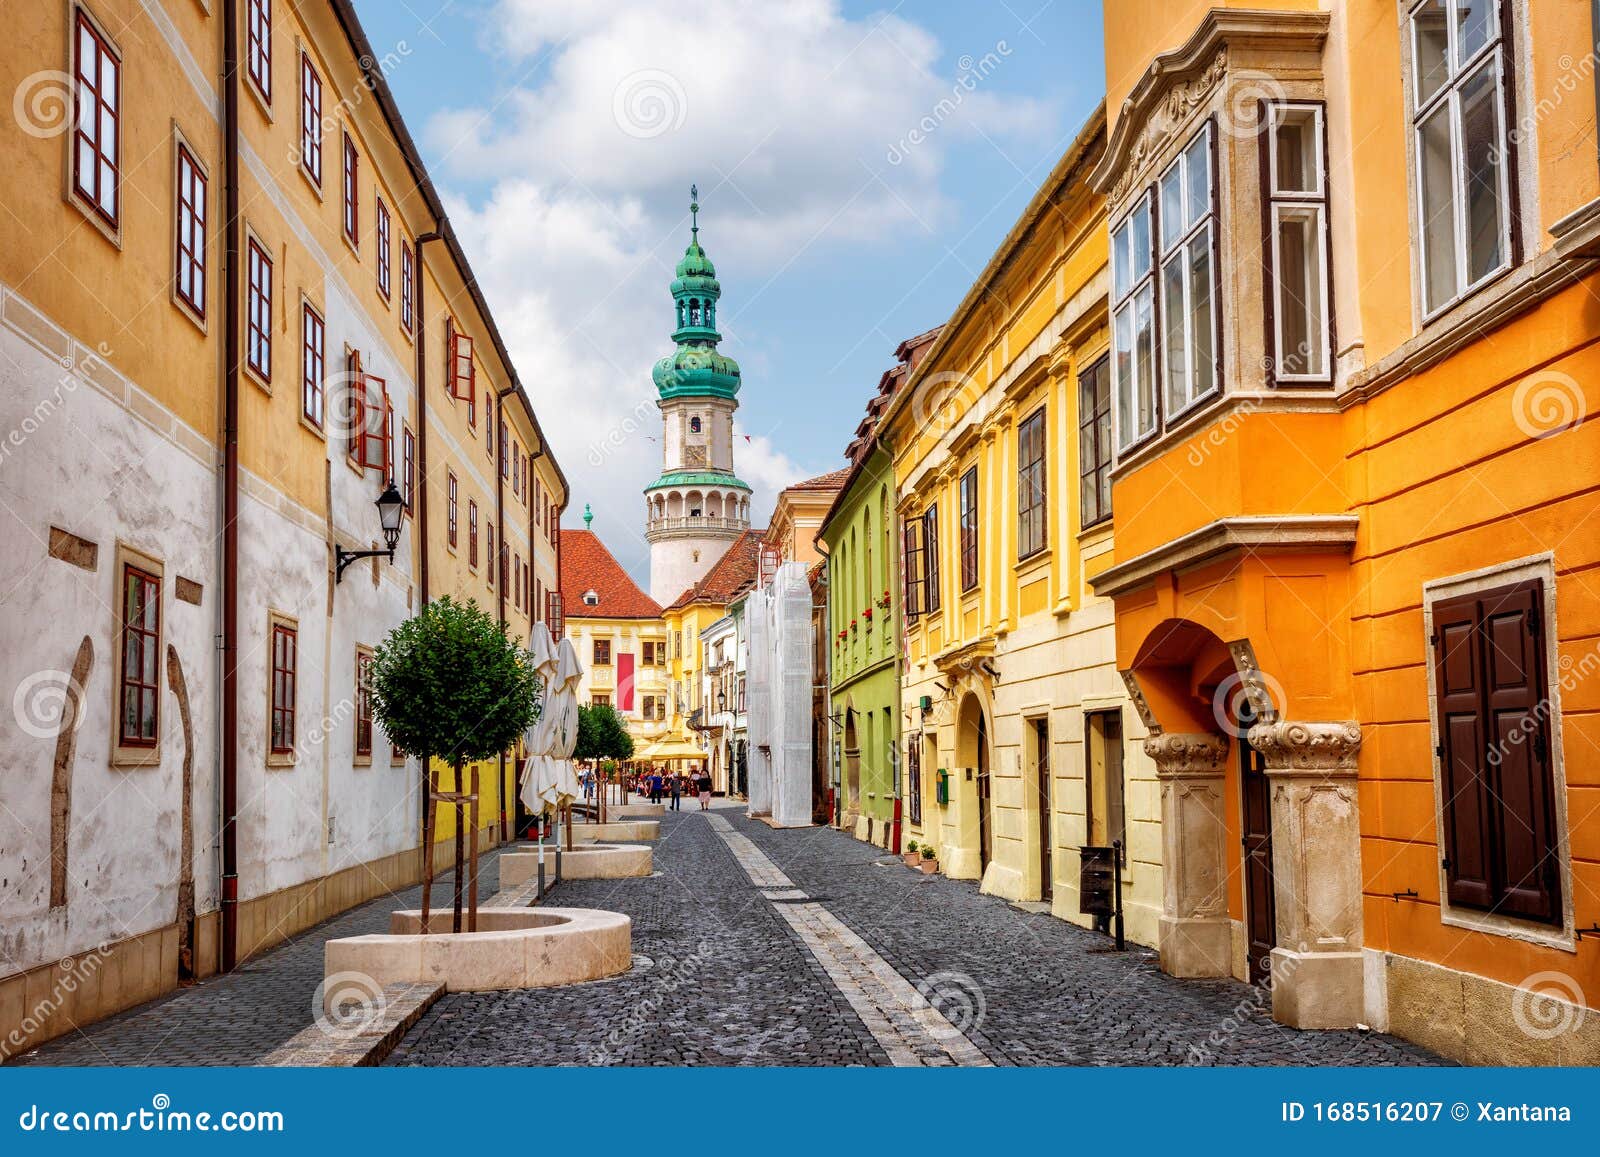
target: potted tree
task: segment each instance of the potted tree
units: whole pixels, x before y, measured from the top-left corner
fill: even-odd
[[[914,868],[918,866],[920,859],[918,850],[919,846],[918,841],[913,839],[908,841],[902,857],[906,866]]]
[[[634,751],[634,741],[627,729],[625,720],[616,708],[608,704],[594,704],[578,707],[578,732],[573,754],[573,759],[595,762],[597,784],[602,774],[601,761],[625,761],[632,758]],[[597,787],[595,819],[602,820],[603,805],[602,801],[603,791]],[[605,768],[605,773],[608,777],[610,769]]]
[[[393,744],[420,759],[424,770],[424,851],[422,929],[428,932],[434,864],[435,815],[438,802],[455,804],[457,812],[452,932],[462,931],[464,869],[470,865],[467,931],[476,931],[479,762],[509,751],[538,717],[540,682],[528,653],[509,637],[505,627],[470,600],[463,605],[446,596],[428,604],[420,613],[393,629],[374,653],[368,671],[373,714]],[[439,775],[441,762],[453,772],[451,791],[440,791]],[[471,833],[470,861],[464,846],[464,833]],[[470,783],[463,783],[470,763]]]
[[[921,871],[928,876],[938,872],[938,863],[935,851],[931,846],[924,846],[921,850]]]

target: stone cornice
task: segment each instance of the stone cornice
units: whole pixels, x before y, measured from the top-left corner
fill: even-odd
[[[1226,737],[1212,733],[1163,733],[1144,740],[1144,750],[1156,764],[1158,776],[1163,779],[1190,776],[1214,777],[1222,774],[1230,748]]]
[[[1265,45],[1281,52],[1320,47],[1326,36],[1330,18],[1327,12],[1270,11],[1211,8],[1184,44],[1155,58],[1121,105],[1108,146],[1089,180],[1115,206],[1142,175],[1146,160],[1160,151],[1171,131],[1221,83],[1226,72],[1228,47],[1241,44]],[[1164,114],[1159,125],[1152,122],[1158,110]]]
[[[1317,722],[1281,721],[1255,725],[1248,733],[1248,742],[1264,757],[1268,775],[1291,775],[1299,772],[1356,774],[1357,756],[1362,740],[1360,725],[1355,721]]]
[[[1163,572],[1191,566],[1234,552],[1281,553],[1352,549],[1360,520],[1355,515],[1284,515],[1280,516],[1238,516],[1219,519],[1124,562],[1119,563],[1089,579],[1097,595],[1112,597],[1124,594],[1148,582]]]
[[[970,642],[947,650],[935,656],[933,662],[940,672],[946,674],[973,669],[985,659],[992,658],[995,653],[995,639],[991,636],[983,636]]]

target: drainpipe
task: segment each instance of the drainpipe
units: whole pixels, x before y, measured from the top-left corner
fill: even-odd
[[[417,539],[420,545],[418,611],[429,603],[429,561],[431,542],[429,531],[427,423],[428,392],[426,385],[427,348],[424,303],[425,263],[423,257],[423,247],[426,242],[440,239],[436,220],[434,229],[418,235],[415,240],[414,319],[416,325],[414,374],[417,394]],[[429,757],[420,759],[419,819],[419,846],[426,843],[429,796],[431,789]]]
[[[505,551],[504,487],[503,483],[506,452],[505,435],[510,426],[504,419],[505,398],[516,391],[513,385],[497,391],[496,414],[492,420],[495,424],[489,433],[495,440],[496,451],[494,464],[495,500],[495,519],[500,535],[493,558],[487,560],[496,580],[497,602],[497,620],[502,626],[506,623],[505,602],[505,574],[499,570],[499,559]],[[506,843],[510,842],[509,803],[505,793],[506,775],[505,754],[502,750],[497,759],[498,790],[501,797],[501,840]],[[530,556],[533,552],[533,542],[530,537]]]
[[[225,226],[223,495],[222,653],[221,816],[220,970],[232,971],[238,963],[237,760],[238,732],[238,656],[239,380],[240,342],[238,88],[238,25],[237,0],[223,0],[223,129]]]
[[[1600,0],[1591,0],[1591,38],[1593,42],[1591,50],[1595,58],[1600,58]],[[1594,73],[1596,111],[1600,114],[1600,68],[1595,68]],[[1600,160],[1600,150],[1597,150],[1597,160]]]

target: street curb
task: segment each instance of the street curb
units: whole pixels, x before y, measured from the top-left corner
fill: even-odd
[[[375,1021],[349,1036],[330,1032],[318,1023],[309,1026],[263,1057],[257,1064],[264,1067],[367,1067],[379,1065],[398,1045],[408,1031],[447,990],[443,984],[402,983],[385,986],[381,991],[383,1008]]]

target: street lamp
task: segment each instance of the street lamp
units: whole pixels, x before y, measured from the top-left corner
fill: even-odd
[[[375,504],[379,513],[386,549],[358,551],[348,551],[336,546],[336,583],[342,581],[343,572],[351,563],[366,558],[385,557],[392,563],[400,535],[404,509],[404,500],[391,480]]]
[[[727,696],[725,691],[719,691],[717,697],[717,701],[719,713],[725,713],[727,704]]]

